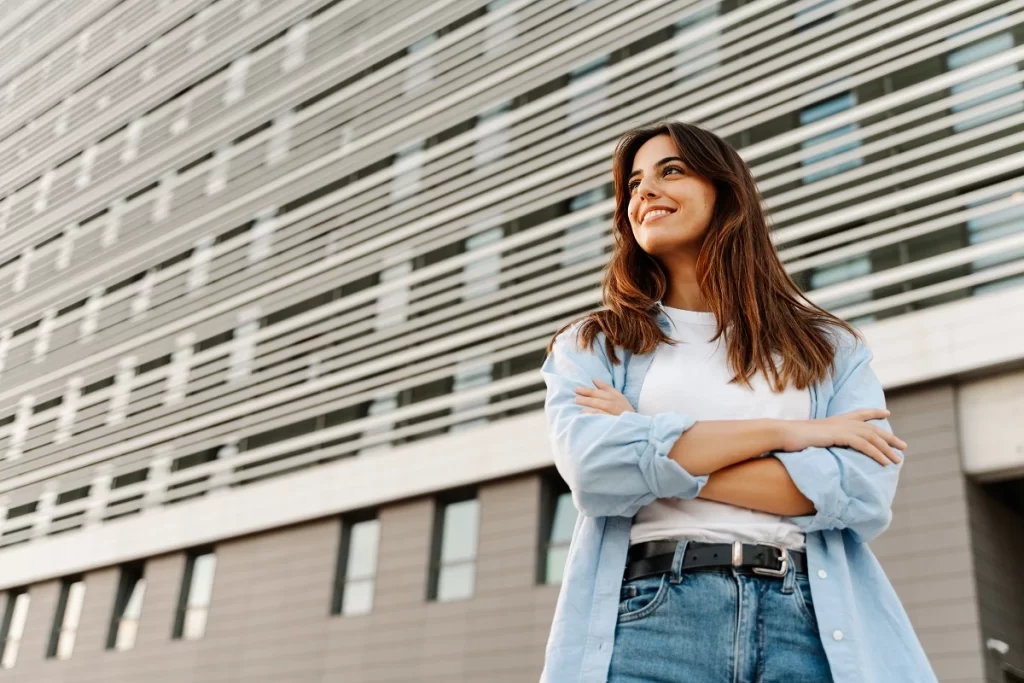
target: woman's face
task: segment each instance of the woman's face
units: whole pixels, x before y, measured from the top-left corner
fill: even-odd
[[[711,182],[692,173],[681,158],[680,152],[670,136],[663,133],[648,140],[636,151],[628,183],[629,194],[628,216],[634,237],[641,248],[651,256],[665,256],[675,252],[694,251],[699,248],[711,220],[716,195],[714,186]],[[655,211],[656,207],[669,211]]]

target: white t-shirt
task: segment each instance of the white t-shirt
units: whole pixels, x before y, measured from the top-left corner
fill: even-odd
[[[675,345],[663,344],[658,346],[640,392],[637,413],[649,415],[669,411],[677,411],[699,420],[773,419],[810,419],[810,392],[789,387],[783,393],[775,393],[760,373],[751,378],[752,389],[728,382],[732,375],[727,363],[724,337],[712,342],[716,328],[714,313],[692,311],[662,306],[673,325],[670,336],[683,342]],[[774,543],[790,549],[803,549],[805,542],[804,534],[797,526],[779,516],[703,499],[664,498],[656,500],[638,511],[632,526],[630,544],[659,539],[685,539],[709,542],[721,542]]]

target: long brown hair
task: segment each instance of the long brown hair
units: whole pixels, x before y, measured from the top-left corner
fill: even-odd
[[[699,251],[696,269],[701,294],[717,320],[716,339],[724,335],[732,380],[749,387],[752,376],[759,371],[778,392],[790,384],[801,390],[822,379],[833,369],[838,333],[842,330],[858,338],[857,332],[843,320],[814,304],[803,294],[786,272],[771,241],[767,217],[749,167],[731,146],[715,134],[694,125],[673,121],[667,121],[626,131],[617,145],[612,159],[616,202],[613,220],[615,246],[602,283],[602,302],[605,308],[572,321],[557,331],[546,348],[550,354],[557,336],[582,319],[577,335],[584,348],[591,348],[598,333],[604,333],[607,353],[613,364],[618,364],[615,345],[637,354],[651,353],[659,343],[676,343],[657,325],[657,304],[668,291],[668,275],[660,263],[637,244],[628,217],[629,191],[627,184],[636,151],[650,138],[663,134],[670,135],[690,170],[715,185],[716,199],[712,217]]]

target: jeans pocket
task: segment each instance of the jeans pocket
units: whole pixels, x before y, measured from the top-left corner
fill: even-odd
[[[665,600],[668,594],[669,587],[666,573],[640,578],[623,584],[620,593],[620,599],[618,609],[618,619],[619,623],[634,621],[652,614]]]
[[[801,613],[810,625],[816,632],[818,627],[810,586],[810,581],[807,576],[798,574],[795,578],[795,583],[794,590],[792,595]]]

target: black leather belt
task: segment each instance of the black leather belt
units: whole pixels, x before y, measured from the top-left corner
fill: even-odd
[[[747,568],[757,574],[769,576],[781,577],[785,575],[791,563],[797,573],[807,574],[806,552],[791,550],[787,552],[778,546],[762,544],[726,543],[707,543],[691,541],[687,544],[682,566],[683,570],[713,567],[726,567]],[[664,540],[639,543],[629,547],[623,582],[639,578],[671,571],[675,552],[679,541]]]

